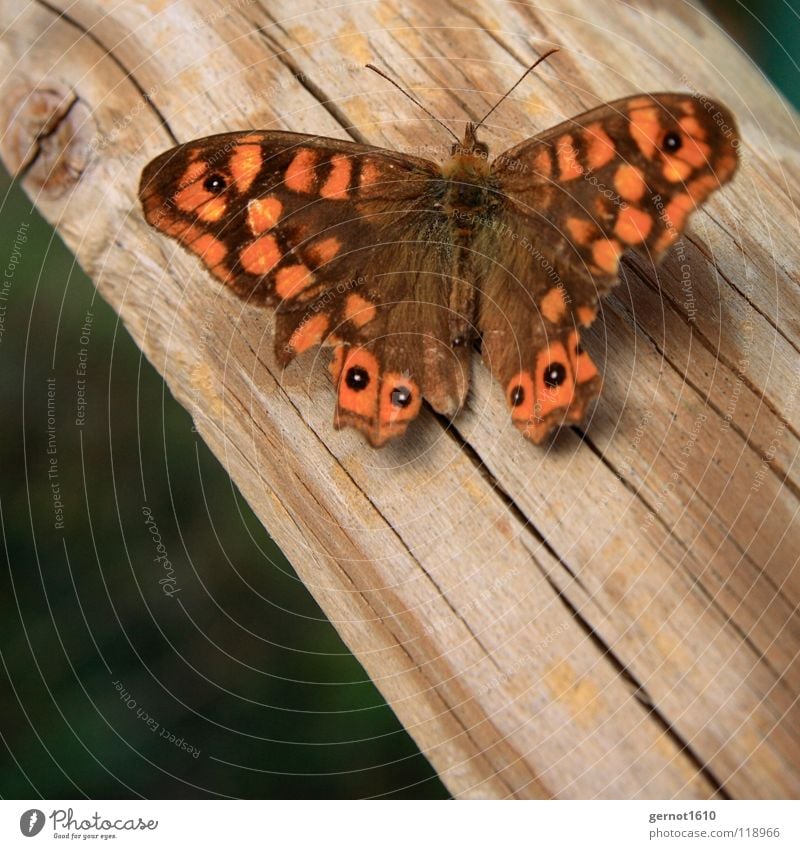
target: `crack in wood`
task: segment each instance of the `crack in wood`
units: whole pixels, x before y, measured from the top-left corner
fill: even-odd
[[[476,31],[481,34],[485,34],[495,42],[500,48],[524,67],[530,64],[529,60],[515,52],[513,48],[503,40],[499,33],[482,21],[476,13],[466,5],[461,5],[456,3],[451,0],[446,0],[446,4],[455,12],[472,21],[476,24]]]
[[[368,144],[368,140],[355,127],[348,119],[345,112],[337,106],[334,100],[326,95],[322,88],[312,81],[306,73],[302,72],[294,61],[288,57],[287,53],[260,24],[253,22],[254,27],[266,44],[274,51],[272,57],[276,60],[294,76],[298,83],[342,128],[355,141],[362,144]],[[284,32],[264,8],[259,4],[266,18]]]
[[[270,368],[257,354],[245,336],[241,337],[262,367],[270,373],[283,394],[286,401],[292,408],[300,420],[313,431],[320,444],[362,496],[383,520],[386,527],[399,544],[406,555],[431,583],[458,621],[462,623],[469,634],[484,653],[484,657],[499,671],[502,671],[493,656],[492,652],[484,643],[468,622],[453,605],[438,583],[415,554],[400,534],[373,499],[359,484],[344,464],[340,462],[329,446],[305,419],[290,393],[285,390]],[[360,547],[339,524],[340,529],[351,542],[354,548],[359,551]],[[232,391],[231,394],[244,410],[243,402]],[[329,510],[325,507],[326,516],[332,516]],[[323,506],[314,495],[315,503]],[[339,563],[339,568],[344,570],[344,566]]]
[[[488,467],[478,451],[462,434],[454,423],[443,416],[432,411],[433,415],[442,422],[446,422],[445,432],[455,441],[468,459],[490,486],[491,490],[520,524],[520,529],[530,534],[540,547],[545,549],[583,591],[588,596],[589,592],[579,576],[535,526],[533,522]],[[539,571],[545,572],[543,566],[535,560],[535,554],[525,547],[533,559]]]
[[[602,656],[607,659],[620,678],[629,686],[632,695],[642,704],[648,717],[654,719],[663,732],[675,745],[680,753],[686,757],[698,774],[702,776],[723,799],[731,798],[720,779],[716,776],[711,767],[694,751],[689,743],[657,707],[647,689],[608,645],[603,638],[582,615],[569,599],[545,572],[544,576],[567,610],[593,643]]]
[[[722,364],[732,376],[742,381],[756,398],[763,404],[794,437],[800,439],[800,435],[787,419],[766,396],[764,392],[756,389],[743,371],[735,369],[726,356],[677,308],[678,303],[670,293],[666,292],[638,266],[633,255],[626,257],[626,267],[642,282],[660,297],[664,297],[672,309],[672,315],[684,322],[688,328],[692,339],[696,338],[715,360]],[[684,369],[680,369],[654,337],[650,335],[640,323],[633,319],[632,324],[653,346],[674,371],[722,420],[726,420],[724,412],[709,395],[703,392]],[[775,458],[769,464],[770,471],[779,479],[783,474],[788,489],[800,500],[800,487],[788,475],[788,471],[778,464],[776,469]],[[757,456],[763,459],[763,453],[751,440],[750,436],[731,418],[729,425],[752,451]]]
[[[176,146],[179,142],[166,119],[134,75],[115,54],[112,49],[107,48],[101,40],[78,20],[45,0],[35,0],[36,3],[77,29],[98,47],[122,72],[127,80],[134,86],[145,103],[153,112],[172,141]]]
[[[587,444],[620,480],[626,488],[638,498],[659,523],[667,534],[684,550],[684,557],[691,557],[687,546],[664,521],[643,493],[633,488],[591,439],[587,437]],[[699,388],[669,357],[666,352],[650,334],[639,323],[634,322],[635,329],[644,336],[670,366],[702,400],[722,418],[722,412],[712,400],[703,394]],[[762,574],[762,578],[771,586],[774,596],[783,600],[791,610],[795,607],[794,603],[786,596],[782,589],[758,565],[748,553],[728,531],[723,534],[740,555],[740,562],[744,561],[752,568]],[[756,446],[751,443],[746,434],[731,421],[730,425],[758,458],[763,456]],[[694,496],[702,501],[711,516],[716,516],[715,507],[708,500],[697,485],[694,489]],[[781,674],[749,639],[745,640],[777,676]],[[656,291],[660,291],[654,282],[631,265],[632,270],[637,277]],[[800,493],[793,481],[788,480],[786,485],[789,490],[796,494]],[[701,343],[707,342],[703,334],[698,331],[697,335]],[[715,604],[715,608],[726,618],[728,618],[724,610]],[[783,483],[771,465],[771,470],[779,482]],[[735,626],[741,635],[746,634],[741,627]],[[681,318],[680,311],[673,310],[674,314]],[[694,334],[693,327],[689,329]]]
[[[670,539],[683,551],[683,555],[678,563],[684,571],[693,588],[697,589],[706,600],[708,606],[718,612],[722,619],[734,628],[744,644],[748,645],[758,659],[766,665],[777,679],[781,679],[781,674],[752,640],[749,635],[726,611],[718,600],[684,564],[684,560],[695,562],[703,570],[704,566],[696,561],[690,549],[666,523],[643,495],[630,484],[592,440],[586,439],[587,446],[631,494],[637,497],[660,525]],[[739,563],[746,561],[755,571],[759,571],[758,567],[736,540],[728,534],[723,535],[736,549],[740,556]],[[783,599],[788,606],[793,607],[792,603],[774,583],[770,582],[775,596]],[[699,496],[709,509],[709,513],[713,516],[713,509],[699,492],[699,487],[695,487],[695,496]]]
[[[665,734],[671,738],[681,752],[685,754],[696,771],[704,777],[723,798],[730,798],[723,785],[719,780],[657,707],[652,697],[646,688],[599,634],[531,553],[531,559],[559,599],[579,626],[586,634],[604,658],[608,659],[615,671],[628,684],[632,694],[643,706],[651,717],[655,718]],[[494,491],[505,501],[518,520],[522,517],[523,528],[533,534],[564,569],[572,576],[585,592],[601,608],[598,600],[590,593],[577,576],[539,532],[512,498],[488,470],[477,452],[453,427],[452,429],[468,456],[472,455],[475,461],[496,484]],[[604,458],[591,443],[586,443],[604,463]],[[763,657],[762,653],[753,647],[756,655]]]
[[[684,233],[687,239],[719,274],[728,286],[758,313],[770,327],[792,347],[796,353],[800,354],[800,346],[785,334],[778,324],[751,299],[746,292],[736,285],[733,281],[716,262],[711,254],[703,243],[692,237],[691,233]],[[736,242],[735,236],[719,220],[709,213],[712,220],[728,235],[732,242]],[[791,275],[785,272],[787,277],[791,279]]]
[[[64,122],[68,120],[71,112],[80,99],[78,95],[73,93],[72,98],[66,108],[53,114],[42,131],[37,133],[33,141],[33,149],[29,158],[21,164],[14,177],[20,182],[24,182],[32,169],[43,153],[42,142],[55,134]]]

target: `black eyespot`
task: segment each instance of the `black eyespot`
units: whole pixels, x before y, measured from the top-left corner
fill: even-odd
[[[412,392],[406,387],[400,386],[393,389],[391,393],[390,398],[392,405],[399,408],[404,408],[408,407],[412,399]]]
[[[665,136],[662,143],[662,149],[670,153],[673,153],[679,150],[683,146],[683,141],[680,133],[673,131],[668,131]]]
[[[466,338],[463,336],[458,336],[452,340],[453,347],[463,347],[466,343]]]
[[[211,173],[205,180],[202,187],[208,192],[216,194],[220,193],[226,189],[227,183],[224,177],[217,173]]]
[[[518,407],[524,402],[525,398],[525,393],[523,387],[518,385],[511,391],[510,396],[510,402],[513,407]]]
[[[357,391],[364,390],[369,385],[370,377],[368,373],[364,368],[357,366],[353,366],[348,371],[345,378],[346,385],[352,390]]]
[[[578,357],[584,353],[584,349],[581,343],[577,342],[575,346],[575,353]]]
[[[555,388],[563,384],[566,378],[567,374],[566,370],[563,364],[555,362],[546,367],[544,373],[544,381],[545,385],[551,388]]]

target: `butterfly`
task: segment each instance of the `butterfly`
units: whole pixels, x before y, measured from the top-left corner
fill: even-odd
[[[533,443],[542,443],[556,426],[581,423],[601,384],[599,372],[581,343],[581,331],[596,319],[599,299],[617,283],[620,258],[629,249],[657,261],[678,238],[690,213],[733,176],[738,164],[738,137],[730,111],[708,98],[674,93],[638,94],[601,105],[517,145],[493,159],[476,133],[493,109],[478,123],[468,123],[462,139],[457,137],[441,163],[355,142],[281,131],[247,131],[209,136],[169,149],[144,167],[139,191],[146,221],[199,257],[214,276],[247,302],[275,309],[275,354],[281,365],[316,346],[331,346],[330,373],[337,391],[334,427],[357,427],[376,448],[403,434],[425,402],[450,419],[464,406],[469,387],[472,352],[479,345],[483,361],[502,387],[515,426]]]

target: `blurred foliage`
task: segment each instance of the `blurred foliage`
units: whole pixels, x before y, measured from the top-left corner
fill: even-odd
[[[193,429],[189,415],[177,404],[50,227],[34,211],[19,189],[3,177],[0,259],[11,258],[19,225],[29,225],[6,301],[0,349],[0,384],[5,412],[0,451],[0,517],[3,539],[0,597],[0,752],[0,796],[7,798],[240,796],[253,798],[390,796],[444,798],[446,790]],[[797,3],[709,0],[707,5],[795,103],[799,102]],[[174,570],[177,593],[169,598],[158,581],[167,577],[142,511],[148,507]],[[86,421],[75,425],[81,349],[86,349]],[[55,526],[54,481],[64,505],[63,530]],[[48,431],[48,378],[54,380],[53,432]],[[89,313],[91,333],[81,340]]]
[[[800,39],[800,0],[704,0],[703,4],[729,32],[730,34],[761,68],[774,85],[796,106],[800,108],[800,68],[798,62]]]

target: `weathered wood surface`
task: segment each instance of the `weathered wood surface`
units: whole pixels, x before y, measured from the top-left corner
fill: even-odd
[[[198,428],[453,793],[462,797],[794,797],[800,793],[798,499],[800,295],[798,291],[798,140],[796,116],[710,21],[684,4],[565,1],[545,9],[527,3],[353,2],[335,6],[307,0],[234,0],[226,4],[132,0],[119,4],[3,1],[4,157],[11,169],[29,159],[25,185],[197,423]],[[511,425],[501,393],[476,358],[470,407],[449,427],[426,410],[403,443],[374,453],[355,433],[332,430],[333,389],[313,355],[281,372],[272,360],[270,320],[224,293],[190,257],[147,229],[135,199],[140,167],[176,140],[247,127],[291,129],[413,150],[446,142],[442,130],[362,65],[376,60],[451,123],[478,117],[536,55],[556,44],[563,50],[493,114],[487,136],[495,152],[592,105],[638,90],[700,90],[727,103],[741,123],[743,165],[732,186],[717,194],[658,273],[632,261],[586,343],[605,373],[604,389],[584,440],[567,430],[545,451],[525,443]],[[36,111],[61,96],[65,101],[34,150],[26,150]],[[78,133],[65,159],[56,148],[70,138],[70,124]],[[28,98],[30,88],[53,89],[50,98]]]

